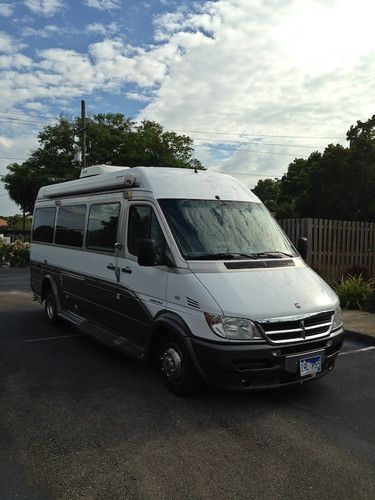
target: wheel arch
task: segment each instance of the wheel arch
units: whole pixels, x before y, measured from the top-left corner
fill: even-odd
[[[57,285],[54,279],[51,275],[46,275],[43,280],[42,284],[41,293],[41,301],[42,303],[45,299],[48,288],[51,288],[54,294],[58,311],[59,311],[61,310],[61,306],[59,294]]]
[[[170,311],[164,310],[159,312],[155,318],[150,340],[147,352],[146,359],[154,359],[157,353],[157,348],[161,339],[162,335],[168,332],[177,335],[184,343],[188,351],[192,361],[197,371],[204,379],[206,378],[199,364],[191,344],[189,340],[193,335],[189,327],[180,315]]]

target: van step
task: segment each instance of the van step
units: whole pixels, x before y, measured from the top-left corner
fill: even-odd
[[[92,323],[86,321],[79,326],[79,330],[83,333],[93,338],[103,344],[107,345],[107,346],[123,352],[137,359],[142,360],[145,355],[145,349],[139,346],[134,344],[127,339],[114,334],[104,329],[99,326]]]
[[[59,317],[75,326],[81,326],[86,320],[85,318],[73,312],[62,310],[64,311],[59,312]]]

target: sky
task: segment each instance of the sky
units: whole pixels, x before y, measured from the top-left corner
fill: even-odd
[[[0,0],[0,176],[5,174],[8,163],[24,161],[37,144],[37,133],[62,113],[72,116],[80,114],[80,100],[85,98],[87,114],[119,112],[139,120],[147,118],[161,123],[165,128],[194,137],[195,155],[210,170],[229,173],[252,188],[260,178],[282,176],[295,158],[305,157],[331,143],[346,144],[346,130],[358,120],[366,120],[375,113],[375,39],[373,35],[374,0],[220,0],[215,1],[163,0]],[[0,184],[0,215],[11,215],[20,211]]]

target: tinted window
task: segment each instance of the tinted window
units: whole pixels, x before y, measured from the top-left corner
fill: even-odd
[[[36,209],[34,216],[33,225],[33,232],[32,237],[33,241],[37,241],[51,243],[53,242],[53,237],[55,221],[56,207],[47,207],[45,208],[40,208]]]
[[[87,248],[103,251],[114,252],[114,246],[117,240],[117,233],[120,208],[120,203],[109,203],[107,204],[100,204],[92,205],[90,209],[87,234],[86,245]]]
[[[83,242],[83,238],[86,212],[86,205],[72,205],[70,206],[60,206],[58,211],[56,227],[55,242],[57,244],[81,247]]]
[[[128,249],[131,254],[136,255],[138,254],[138,244],[141,239],[151,238],[155,241],[157,254],[161,254],[165,252],[166,244],[164,236],[153,210],[150,206],[134,205],[130,207],[128,233]]]

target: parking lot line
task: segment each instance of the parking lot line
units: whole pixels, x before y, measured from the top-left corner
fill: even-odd
[[[1,348],[3,346],[20,344],[36,342],[40,342],[53,340],[64,339],[73,337],[77,337],[81,336],[80,334],[76,333],[77,334],[61,335],[62,336],[44,337],[38,338],[28,339],[17,341],[13,341],[2,343],[0,343]]]

